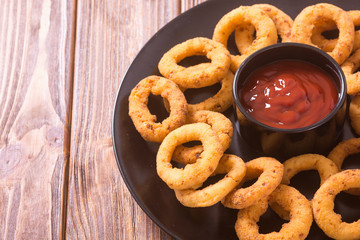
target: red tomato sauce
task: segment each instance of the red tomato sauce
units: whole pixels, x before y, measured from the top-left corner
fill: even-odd
[[[327,73],[318,67],[309,63],[296,60],[280,60],[261,67],[249,76],[241,90],[241,103],[252,117],[261,122],[269,126],[286,129],[294,129],[308,126],[317,122],[327,116],[334,108],[338,100],[338,92],[332,77]]]

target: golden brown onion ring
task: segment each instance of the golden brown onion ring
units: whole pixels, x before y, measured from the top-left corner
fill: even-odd
[[[339,170],[342,170],[342,166],[343,162],[348,156],[360,153],[360,138],[352,138],[341,142],[329,153],[328,158],[332,160],[337,166]],[[360,196],[360,188],[356,188],[345,191],[351,194]]]
[[[325,19],[321,21],[320,21],[315,24],[315,28],[313,29],[312,42],[324,51],[329,52],[331,52],[334,48],[335,47],[337,42],[337,38],[333,39],[326,39],[322,34],[323,32],[337,29],[335,22]],[[360,26],[360,11],[358,10],[351,10],[353,11],[348,11],[348,13],[352,19],[355,27],[356,27]],[[360,48],[360,30],[356,30],[355,33],[353,49],[352,51],[354,51]]]
[[[225,77],[228,72],[230,65],[230,54],[225,47],[217,42],[207,38],[201,37],[197,37],[178,44],[173,47],[163,55],[158,65],[159,70],[162,75],[173,81],[181,87],[188,88],[199,88],[212,85],[218,82]],[[209,63],[202,63],[189,67],[185,67],[178,65],[179,62],[187,57],[193,56],[196,55],[204,55],[212,61]]]
[[[281,39],[281,42],[287,42],[291,41],[291,30],[293,22],[292,18],[284,12],[278,8],[272,5],[268,4],[255,4],[251,7],[257,7],[264,11],[272,20],[274,23],[278,34]],[[255,28],[251,25],[248,24],[243,26],[236,29],[235,34],[235,42],[238,49],[241,54],[248,54],[247,49],[253,44]]]
[[[227,75],[220,81],[221,87],[219,91],[214,95],[198,103],[192,104],[188,103],[188,113],[202,110],[206,110],[218,112],[223,112],[233,105],[232,87],[234,76],[230,70]],[[164,104],[166,109],[169,111],[169,105],[165,98],[164,100]],[[179,88],[184,92],[188,89],[181,87]]]
[[[241,188],[240,183],[239,187],[233,190],[222,200],[222,204],[226,207],[230,208],[239,209],[245,208],[250,206],[259,200],[265,198],[271,194],[274,190],[280,184],[283,174],[283,166],[280,162],[273,158],[267,157],[261,157],[252,160],[246,163],[246,175],[245,180],[249,180],[254,179],[258,177],[256,182],[250,186],[245,188]]]
[[[350,223],[343,222],[340,215],[334,212],[334,202],[336,195],[342,191],[347,190],[353,188],[360,188],[360,169],[349,169],[338,173],[332,176],[327,180],[320,187],[315,194],[312,202],[314,218],[317,224],[324,232],[328,236],[335,239],[360,239],[360,219],[354,222]]]
[[[283,163],[284,169],[284,173],[282,181],[282,184],[286,184],[286,185],[290,184],[291,178],[297,174],[302,171],[313,170],[317,170],[320,176],[321,184],[332,175],[338,172],[338,168],[333,161],[321,155],[317,154],[305,154],[293,157],[287,160]]]
[[[339,36],[336,45],[332,51],[327,53],[332,57],[333,57],[338,64],[342,64],[349,56],[352,52],[354,39],[354,25],[352,20],[350,16],[347,12],[340,8],[334,5],[326,3],[319,3],[305,8],[298,14],[294,21],[292,29],[291,38],[292,41],[311,45],[316,47],[311,40],[312,35],[312,31],[315,26],[314,23],[322,19],[333,19],[338,27],[339,31]]]
[[[249,23],[255,27],[257,35],[255,42],[256,44],[251,45],[248,49],[248,54],[250,54],[266,46],[276,43],[277,37],[276,28],[273,22],[269,16],[265,12],[258,8],[249,6],[241,6],[231,11],[222,17],[215,27],[212,39],[221,43],[226,47],[228,39],[231,33],[238,27]],[[244,55],[231,55],[231,70],[235,72],[248,55]]]
[[[360,93],[360,72],[355,72],[360,66],[360,49],[358,49],[341,65],[341,67],[344,73],[346,78],[347,88],[347,93],[351,95],[355,95]]]
[[[233,134],[233,127],[231,121],[221,113],[203,110],[201,111],[193,112],[188,114],[187,121],[188,124],[193,123],[202,122],[210,125],[217,135],[222,146],[224,151],[229,148]],[[201,153],[202,153],[203,149],[202,145],[198,145],[191,147],[186,147],[182,145],[177,146],[173,154],[173,160],[183,164],[187,164],[196,162]]]
[[[290,212],[290,222],[283,224],[283,225],[279,232],[273,232],[266,234],[260,234],[257,222],[259,222],[260,216],[264,214],[268,207],[268,203],[267,198],[260,199],[259,202],[247,208],[239,210],[237,220],[235,226],[235,228],[238,238],[244,240],[263,239],[270,240],[286,239],[291,240],[302,240],[306,238],[310,230],[313,220],[311,205],[309,201],[299,192],[294,188],[282,184],[270,195],[269,202],[275,203],[279,206],[283,208],[285,212]]]
[[[179,201],[185,206],[190,207],[206,207],[211,206],[217,203],[224,197],[233,189],[238,185],[245,175],[246,169],[245,164],[241,158],[234,155],[224,154],[220,161],[218,166],[213,175],[227,173],[224,178],[220,180],[216,183],[206,187],[206,188],[199,190],[190,189],[182,190],[175,190],[176,196]]]
[[[205,123],[195,123],[193,124],[186,124],[174,130],[167,135],[161,143],[156,156],[156,166],[159,177],[172,189],[188,189],[197,187],[204,182],[214,172],[218,165],[218,163],[223,154],[223,148],[215,132],[211,128],[211,126]],[[188,164],[182,168],[174,168],[171,163],[173,152],[178,145],[191,141],[201,141],[203,146],[204,151],[200,155],[196,162],[192,164]]]
[[[129,97],[129,114],[137,130],[146,141],[157,142],[161,142],[168,133],[184,124],[187,116],[187,103],[184,95],[175,83],[165,78],[157,76],[150,76],[141,80],[132,90]],[[156,122],[156,116],[151,114],[147,106],[148,102],[148,98],[151,93],[155,95],[160,95],[169,102],[170,108],[170,116],[161,122]]]

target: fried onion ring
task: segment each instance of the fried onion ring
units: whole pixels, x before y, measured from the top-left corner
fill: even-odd
[[[284,169],[284,173],[283,178],[281,183],[289,186],[291,178],[297,174],[302,171],[312,170],[316,170],[319,174],[321,180],[320,185],[324,183],[329,177],[339,172],[337,167],[334,162],[327,158],[321,155],[317,154],[305,154],[293,157],[283,162]],[[279,216],[285,220],[290,220],[289,213],[285,211],[282,207],[275,203],[270,203],[271,207]]]
[[[293,22],[292,18],[285,13],[281,10],[276,7],[269,4],[255,4],[251,7],[257,7],[264,11],[273,21],[277,30],[277,32],[281,39],[281,42],[289,42],[291,39],[291,30]],[[252,45],[254,32],[255,32],[255,28],[251,25],[245,25],[244,27],[240,27],[236,29],[235,34],[235,42],[238,49],[241,54],[248,54],[247,49]]]
[[[315,22],[314,27],[312,31],[312,34],[311,39],[314,44],[322,50],[326,52],[331,52],[334,48],[336,44],[337,40],[338,39],[326,39],[322,34],[322,33],[327,31],[336,30],[337,28],[335,22],[330,19],[322,19],[319,21]]]
[[[137,130],[146,141],[157,142],[161,142],[168,133],[184,124],[187,116],[187,103],[184,95],[175,83],[165,78],[157,76],[148,76],[140,81],[132,90],[129,97],[129,114]],[[156,121],[156,116],[151,114],[147,106],[149,94],[159,95],[168,100],[170,107],[170,115],[160,123]]]
[[[352,223],[343,222],[340,215],[334,212],[334,204],[335,196],[342,191],[353,188],[360,188],[360,169],[348,169],[350,170],[345,170],[334,175],[324,182],[316,192],[312,201],[314,218],[317,224],[324,232],[328,236],[335,239],[360,239],[360,219]]]
[[[348,140],[340,142],[333,150],[329,153],[328,158],[332,160],[337,166],[339,170],[342,170],[342,165],[344,160],[349,156],[355,154],[360,153],[360,138],[353,138]],[[354,188],[356,189],[352,189],[345,191],[351,194],[360,196],[360,188]]]
[[[354,138],[344,141],[340,142],[329,154],[328,157],[330,159],[335,163],[339,170],[342,169],[342,165],[344,160],[349,156],[355,154],[360,153],[360,138]]]
[[[224,178],[218,181],[218,182],[203,189],[199,190],[188,189],[184,190],[175,190],[176,197],[184,206],[191,207],[206,207],[211,206],[217,203],[224,197],[233,189],[238,185],[245,175],[246,171],[246,167],[245,164],[241,158],[236,156],[237,155],[224,154],[220,161],[218,166],[213,175],[227,173]]]
[[[267,198],[261,200],[257,203],[247,208],[239,210],[237,220],[235,225],[235,229],[238,237],[243,240],[263,239],[269,240],[288,239],[290,240],[305,239],[309,233],[313,220],[312,212],[310,203],[302,194],[292,187],[280,184],[276,190],[270,195],[269,202],[275,203],[281,207],[287,212],[290,212],[290,221],[282,225],[282,227],[279,232],[273,232],[266,234],[260,234],[257,222],[259,222],[260,216],[264,214],[268,207],[268,203]]]
[[[351,17],[353,21],[355,27],[359,27],[360,25],[360,10],[351,10],[353,11],[348,11],[348,13]],[[355,33],[354,40],[353,51],[354,51],[360,48],[360,30],[356,30]]]
[[[188,189],[199,186],[201,184],[214,172],[217,167],[218,163],[224,152],[223,148],[215,132],[211,128],[211,126],[205,123],[195,123],[193,124],[186,124],[174,130],[167,135],[161,143],[156,156],[156,166],[159,177],[172,189]],[[195,163],[191,164],[187,164],[184,168],[173,168],[171,163],[172,155],[176,147],[177,146],[184,143],[197,140],[201,141],[204,149]]]
[[[276,28],[273,22],[269,16],[265,12],[258,8],[249,6],[241,6],[229,12],[220,19],[215,28],[212,39],[221,43],[225,46],[227,46],[227,42],[229,37],[231,33],[235,31],[237,27],[241,26],[244,24],[249,24],[254,25],[257,33],[257,37],[251,46],[247,49],[247,54],[241,55],[231,55],[231,70],[235,72],[248,55],[255,51],[272,44],[276,43],[277,37]]]
[[[201,122],[209,124],[216,133],[219,139],[224,151],[229,148],[233,134],[233,127],[231,121],[221,113],[203,110],[201,111],[193,112],[188,114],[187,121],[188,124],[193,123]],[[199,157],[203,150],[203,145],[198,145],[191,147],[186,147],[181,145],[176,147],[172,158],[173,160],[183,164],[187,164],[196,162],[198,157]]]
[[[190,88],[199,88],[212,85],[218,82],[226,76],[230,66],[230,54],[225,47],[217,42],[207,38],[201,37],[197,37],[186,41],[176,45],[163,55],[158,65],[159,70],[162,75],[173,81],[181,87]],[[177,64],[187,57],[196,55],[204,55],[212,61],[209,63],[203,63],[192,66],[186,68]]]
[[[360,135],[360,95],[355,95],[357,96],[354,96],[350,103],[349,109],[349,113],[350,123],[353,129],[357,135]]]
[[[233,105],[232,87],[234,76],[234,75],[230,70],[227,75],[220,81],[221,87],[221,89],[214,95],[213,96],[206,99],[199,103],[193,104],[188,103],[188,113],[202,110],[206,110],[218,112],[223,112]],[[169,108],[168,103],[165,98],[164,100],[164,104],[166,109],[169,111]],[[184,93],[187,89],[185,88],[179,87]]]
[[[315,24],[315,28],[313,29],[312,42],[324,51],[329,52],[331,52],[334,48],[337,42],[337,39],[326,39],[322,34],[323,32],[337,29],[336,25],[333,21],[329,21],[325,19]],[[355,27],[360,26],[360,11],[358,10],[351,10],[353,11],[348,11],[348,13],[352,19]],[[355,33],[353,49],[352,51],[354,51],[360,48],[360,30],[356,30]]]
[[[189,112],[193,112],[201,110],[206,110],[219,112],[223,112],[229,108],[233,104],[232,87],[234,76],[230,70],[225,77],[220,81],[221,85],[221,89],[213,96],[204,100],[202,102],[194,104],[188,104],[188,106]]]
[[[347,84],[347,93],[351,95],[354,95],[360,93],[360,72],[355,72],[360,66],[360,49],[357,49],[341,66],[341,67],[345,75]]]
[[[243,24],[239,26],[238,26],[235,31],[235,43],[238,50],[242,55],[246,54],[247,51],[252,44],[254,40],[255,34],[255,28],[253,25],[249,24]]]
[[[261,157],[252,160],[246,163],[246,175],[245,180],[249,180],[254,179],[258,177],[257,181],[249,187],[245,188],[241,188],[241,184],[235,189],[230,192],[222,201],[222,203],[225,207],[237,209],[242,209],[248,207],[256,202],[260,199],[265,198],[271,194],[274,190],[280,184],[283,174],[283,166],[280,162],[273,158],[267,157]]]
[[[282,184],[286,184],[286,185],[290,184],[290,179],[297,174],[302,171],[311,170],[317,170],[320,176],[321,182],[320,184],[322,184],[332,175],[338,172],[338,168],[333,161],[321,155],[317,154],[305,154],[293,157],[287,160],[283,163],[284,169],[284,173],[282,181]]]
[[[294,21],[293,28],[292,26],[291,40],[293,41],[310,45],[317,47],[311,40],[312,32],[316,22],[320,19],[333,19],[336,23],[339,30],[339,35],[338,40],[333,50],[327,53],[339,64],[342,64],[349,56],[352,51],[354,39],[354,25],[352,20],[350,16],[347,12],[340,8],[334,5],[326,3],[321,3],[304,8],[299,14],[298,14]]]

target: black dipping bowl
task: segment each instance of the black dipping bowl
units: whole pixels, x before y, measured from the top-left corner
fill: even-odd
[[[252,149],[259,154],[275,157],[282,161],[293,156],[306,153],[316,153],[323,154],[328,152],[337,143],[342,132],[345,119],[347,106],[346,101],[346,80],[341,68],[333,58],[323,51],[312,46],[298,43],[278,43],[264,48],[250,55],[240,66],[235,75],[233,86],[233,94],[235,102],[234,106],[235,110],[235,123],[237,131],[249,146]],[[261,66],[268,64],[272,62],[286,59],[306,61],[319,67],[329,74],[333,79],[338,91],[338,100],[337,104],[331,113],[321,120],[307,127],[292,129],[284,129],[272,127],[264,124],[260,122],[247,113],[240,100],[240,90],[250,74]]]

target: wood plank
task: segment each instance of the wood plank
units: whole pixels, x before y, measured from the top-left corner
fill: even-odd
[[[62,211],[64,192],[65,171],[68,158],[69,123],[71,102],[73,40],[74,6],[72,0],[64,1],[38,0],[29,1],[1,1],[0,30],[0,204],[0,239],[56,239],[61,235]]]
[[[171,239],[150,220],[134,201],[124,183],[119,172],[113,152],[111,136],[112,109],[120,82],[132,60],[148,39],[162,26],[180,13],[180,2],[175,0],[132,1],[124,0],[92,1],[78,1],[74,80],[74,91],[69,172],[69,191],[66,234],[68,239],[82,239],[86,238],[109,239]]]
[[[206,1],[208,0],[181,0],[181,12],[184,12],[197,5]]]

